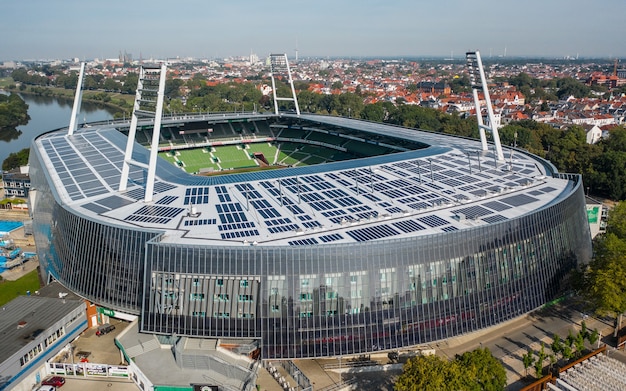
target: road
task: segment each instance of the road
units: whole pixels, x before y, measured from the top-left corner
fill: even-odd
[[[563,304],[559,304],[547,309],[543,309],[488,329],[457,337],[429,345],[438,355],[452,359],[457,355],[481,347],[487,347],[503,364],[507,373],[507,390],[512,391],[519,390],[530,382],[525,376],[525,371],[522,361],[522,356],[529,348],[537,352],[541,347],[541,341],[545,343],[546,354],[551,354],[550,344],[555,333],[564,339],[571,329],[573,333],[579,332],[583,318],[589,330],[598,329],[603,337],[601,343],[613,343],[610,336],[614,328],[610,322],[583,314],[580,310],[581,306],[571,300]],[[393,390],[393,383],[401,371],[397,368],[389,368],[383,373],[379,372],[361,373],[348,373],[344,375],[344,380],[353,378],[356,383],[353,389],[364,389]],[[609,355],[626,363],[626,354],[609,348]],[[528,374],[533,375],[534,371],[531,367]]]

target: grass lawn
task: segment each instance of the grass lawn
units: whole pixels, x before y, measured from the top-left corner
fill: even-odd
[[[4,305],[15,298],[21,295],[25,295],[27,290],[33,293],[40,288],[39,277],[36,269],[14,281],[4,280],[0,281],[0,305]]]
[[[15,84],[14,80],[10,77],[6,77],[4,78],[0,78],[0,88],[5,87],[12,84]]]

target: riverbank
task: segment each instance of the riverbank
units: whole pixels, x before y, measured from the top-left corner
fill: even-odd
[[[87,102],[100,105],[115,110],[122,114],[125,113],[129,116],[132,109],[135,96],[132,94],[125,94],[102,91],[85,90],[83,93],[83,102]],[[4,91],[26,95],[46,97],[53,97],[59,99],[66,99],[72,103],[75,96],[75,90],[46,86],[40,86],[36,85],[28,86],[22,90],[15,82],[11,83],[12,79],[8,78],[4,78],[0,80],[0,89]],[[10,86],[16,86],[13,88]]]

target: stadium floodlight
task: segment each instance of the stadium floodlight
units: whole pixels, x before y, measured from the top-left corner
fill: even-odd
[[[477,120],[479,129],[482,149],[485,153],[488,149],[485,130],[490,131],[493,137],[495,148],[495,153],[497,161],[505,161],[504,157],[498,131],[498,127],[492,107],[489,93],[482,62],[479,51],[466,53],[466,63],[469,75],[476,111]],[[482,109],[479,97],[479,89],[483,94],[485,102],[487,114],[488,125],[484,124],[482,116]]]
[[[147,176],[145,186],[144,202],[152,202],[153,196],[161,122],[163,106],[166,75],[166,64],[159,65],[142,65],[139,76],[134,106],[122,170],[120,179],[119,190],[121,192],[125,191],[127,187],[130,169],[130,165],[137,166],[147,170]],[[140,118],[145,119],[149,119],[153,126],[153,131],[148,165],[132,159],[137,127]]]
[[[72,136],[77,128],[77,118],[81,108],[82,99],[83,91],[83,86],[85,70],[85,64],[84,62],[80,64],[80,69],[78,77],[76,91],[68,131],[68,136]]]
[[[270,73],[272,84],[272,89],[274,104],[274,110],[275,114],[279,114],[279,108],[278,101],[293,101],[294,103],[296,115],[300,115],[300,111],[297,99],[289,64],[286,54],[270,54]],[[275,78],[277,77],[286,78],[290,86],[292,97],[278,97],[277,95]]]

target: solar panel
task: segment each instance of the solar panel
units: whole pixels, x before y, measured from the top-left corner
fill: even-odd
[[[288,242],[289,245],[294,245],[292,246],[299,245],[314,245],[320,243],[314,238],[308,238],[304,239],[291,241]]]
[[[519,206],[538,201],[538,199],[527,195],[525,194],[518,194],[502,199],[500,201],[507,204],[514,206]]]
[[[557,190],[555,188],[551,187],[544,187],[540,189],[539,190],[545,193],[555,191],[553,190]]]
[[[83,204],[82,207],[93,212],[98,214],[107,212],[111,209],[106,208],[94,203],[86,203],[88,204]]]
[[[207,225],[215,225],[217,221],[216,219],[193,219],[191,220],[185,220],[184,222],[184,226],[188,226]]]
[[[145,189],[141,188],[134,188],[123,193],[124,195],[131,198],[135,200],[140,200],[144,198]]]
[[[396,231],[388,225],[378,225],[376,226],[368,227],[345,232],[355,240],[359,242],[372,240],[398,235],[400,232]]]
[[[170,204],[177,199],[178,199],[178,196],[165,196],[155,202],[157,204],[168,205]]]
[[[392,225],[406,233],[408,233],[417,231],[425,229],[425,227],[415,221],[411,220],[405,220],[407,221],[402,221],[394,223]]]
[[[457,231],[458,229],[458,228],[453,226],[450,226],[441,228],[443,230],[441,231],[448,232]]]
[[[176,186],[173,185],[168,183],[160,182],[155,182],[154,187],[154,191],[155,193],[159,193],[174,189]]]
[[[501,215],[493,215],[483,218],[482,219],[482,220],[490,224],[495,223],[502,221],[507,220],[507,218]]]
[[[482,204],[482,205],[496,211],[500,212],[511,208],[511,206],[502,203],[497,201],[492,201]]]
[[[133,201],[114,195],[113,195],[106,198],[102,199],[96,201],[97,203],[106,207],[110,209],[115,209],[120,208],[133,203]]]
[[[492,211],[482,207],[478,205],[465,208],[464,208],[451,211],[457,214],[462,214],[468,218],[472,219],[475,218],[480,217],[494,213]]]
[[[324,235],[319,237],[320,240],[324,243],[332,242],[333,241],[342,240],[343,238],[344,237],[339,234],[332,234],[328,235]]]
[[[245,238],[243,239],[250,237],[259,236],[259,234],[258,230],[242,230],[244,231],[225,232],[220,234],[221,238],[224,239],[234,239]]]
[[[210,187],[193,187],[191,188],[187,188],[185,194],[184,201],[184,205],[190,205],[209,204],[209,195]]]
[[[449,222],[435,215],[426,215],[428,216],[419,217],[418,220],[431,227],[434,227],[441,226],[449,224]]]

